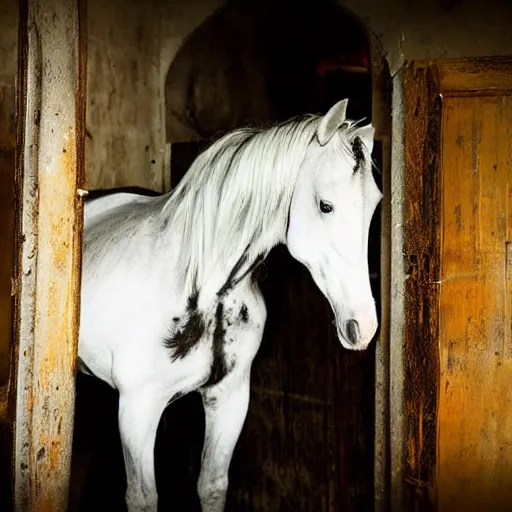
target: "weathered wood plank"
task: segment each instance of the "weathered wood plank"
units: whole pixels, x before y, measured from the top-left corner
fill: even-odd
[[[84,177],[83,143],[85,135],[85,33],[79,19],[79,2],[75,0],[21,0],[20,5],[18,134],[16,181],[17,218],[16,223],[15,337],[16,347],[14,358],[17,371],[12,374],[10,401],[15,404],[14,461],[14,507],[16,511],[64,511],[67,507],[74,409],[76,353],[78,325],[82,221],[81,201],[77,193]]]
[[[413,66],[404,71],[405,130],[404,207],[404,263],[408,277],[405,287],[404,385],[404,438],[405,453],[404,478],[410,491],[407,497],[407,510],[430,510],[435,504],[437,386],[439,373],[438,360],[437,308],[439,269],[439,203],[440,199],[439,180],[439,158],[441,101],[436,70],[430,67]]]
[[[440,510],[509,510],[512,497],[510,478],[512,470],[512,348],[509,343],[511,325],[506,313],[510,310],[510,292],[507,277],[507,240],[509,201],[509,187],[512,180],[512,165],[510,146],[512,138],[512,97],[480,96],[445,99],[443,116],[443,219],[442,268],[439,312],[440,316],[440,360],[441,368],[438,425],[438,481]]]
[[[497,58],[487,57],[489,58],[444,60],[437,63],[439,74],[440,87],[444,94],[456,95],[460,96],[469,93],[476,95],[480,94],[485,96],[496,95],[501,95],[506,91],[510,89],[510,70],[512,66],[512,57],[507,57]]]
[[[512,60],[507,58],[415,63],[404,72],[405,124],[405,195],[404,254],[408,277],[406,284],[406,321],[404,345],[404,414],[405,480],[412,488],[406,509],[467,510],[509,510],[512,494],[509,483],[512,470],[512,424],[510,383],[512,378],[510,254],[512,178]]]

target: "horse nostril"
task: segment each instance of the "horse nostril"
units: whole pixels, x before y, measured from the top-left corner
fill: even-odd
[[[359,325],[357,321],[353,319],[351,319],[346,322],[346,332],[348,340],[352,345],[354,345],[358,343],[360,339],[360,332]]]

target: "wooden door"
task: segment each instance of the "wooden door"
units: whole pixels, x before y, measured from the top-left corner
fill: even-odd
[[[406,287],[405,372],[404,391],[405,433],[404,476],[410,489],[408,509],[510,511],[512,500],[512,93],[512,59],[481,59],[415,64],[404,72],[405,116],[405,255],[410,274]]]

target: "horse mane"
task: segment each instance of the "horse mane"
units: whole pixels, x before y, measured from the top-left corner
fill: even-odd
[[[182,234],[179,263],[179,268],[184,279],[185,292],[190,296],[198,293],[212,276],[236,281],[246,274],[257,260],[265,257],[272,247],[283,241],[282,236],[286,232],[292,196],[299,172],[310,143],[315,136],[320,117],[316,115],[306,115],[266,129],[256,128],[238,129],[223,136],[197,157],[161,211],[164,216],[171,215],[174,222],[178,222]],[[226,275],[219,276],[223,271]]]

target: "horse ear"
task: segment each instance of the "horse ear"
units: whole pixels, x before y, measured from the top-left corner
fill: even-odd
[[[374,138],[375,130],[372,124],[368,124],[368,125],[360,127],[352,131],[350,135],[350,142],[354,141],[356,138],[360,138],[361,141],[370,153],[372,152],[374,143]]]
[[[330,108],[330,110],[323,116],[317,129],[317,137],[321,147],[328,143],[331,138],[346,120],[346,112],[348,103],[348,99],[345,99],[338,102]]]

